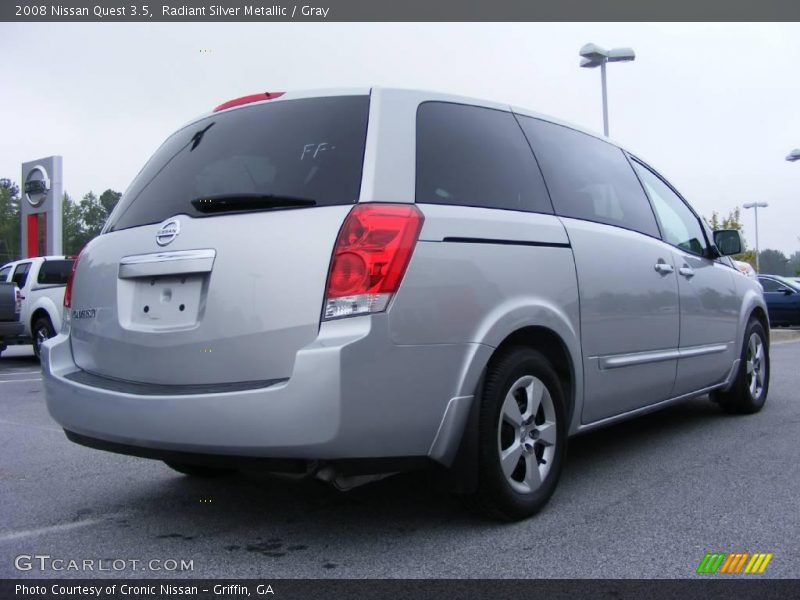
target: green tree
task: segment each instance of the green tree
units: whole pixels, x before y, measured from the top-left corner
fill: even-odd
[[[800,251],[795,251],[789,258],[787,267],[788,265],[789,274],[793,276],[800,276]]]
[[[733,229],[741,232],[743,228],[741,220],[741,213],[739,207],[735,207],[734,209],[730,210],[727,216],[720,219],[719,215],[716,211],[712,211],[712,215],[709,224],[713,231],[724,229]],[[749,263],[755,269],[756,261],[756,254],[754,250],[747,250],[747,240],[743,237],[745,252],[733,257],[736,260]]]
[[[759,253],[760,272],[765,274],[782,275],[789,275],[788,264],[789,260],[781,251],[770,249],[765,249]]]
[[[20,205],[19,186],[9,179],[2,178],[0,182],[0,265],[13,260],[17,260],[20,256]]]
[[[121,193],[108,189],[98,197],[91,191],[84,195],[78,203],[74,201],[65,193],[63,204],[63,230],[64,250],[66,254],[75,255],[92,239],[99,234],[109,215],[120,199]]]
[[[65,192],[62,201],[62,226],[63,236],[62,240],[64,253],[67,255],[77,255],[80,251],[84,242],[83,228],[79,205]]]

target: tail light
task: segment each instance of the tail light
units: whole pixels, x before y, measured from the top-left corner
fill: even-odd
[[[15,286],[15,314],[19,315],[21,313],[22,303],[22,299],[23,299],[21,290]]]
[[[398,290],[419,236],[424,217],[417,207],[411,204],[379,204],[368,203],[355,206],[345,220],[337,238],[330,267],[327,285],[324,316],[324,320],[385,311],[394,293]]]
[[[80,260],[83,253],[82,251],[75,259],[73,263],[72,268],[68,277],[65,290],[63,304],[65,308],[71,308],[71,301],[74,277]]]

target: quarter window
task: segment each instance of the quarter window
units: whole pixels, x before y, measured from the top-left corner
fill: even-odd
[[[520,116],[520,124],[531,145],[544,175],[556,213],[562,216],[588,220],[627,228],[655,237],[659,235],[657,224],[651,208],[623,152],[617,147],[600,139],[566,127],[530,117]]]
[[[417,117],[416,202],[421,203],[470,206],[547,213],[553,212],[538,165],[514,116],[509,112],[473,106],[440,102],[427,102],[419,105]]]
[[[664,241],[685,251],[700,255],[704,254],[707,246],[701,222],[680,197],[661,179],[650,170],[633,160],[634,167],[652,203],[661,224]]]

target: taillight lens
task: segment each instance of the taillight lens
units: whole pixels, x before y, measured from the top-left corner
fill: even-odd
[[[65,308],[71,308],[71,300],[73,285],[74,278],[78,264],[83,253],[82,251],[75,259],[73,263],[72,268],[68,277],[66,286],[64,296],[63,304]]]
[[[418,208],[411,204],[380,204],[366,203],[355,206],[346,218],[337,238],[330,267],[326,293],[324,319],[330,319],[384,311],[400,285],[420,233],[424,218]]]

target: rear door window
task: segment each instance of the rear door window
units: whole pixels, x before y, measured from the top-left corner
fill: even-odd
[[[520,123],[541,167],[557,214],[626,228],[655,237],[659,237],[659,230],[651,207],[626,157],[620,148],[600,139],[566,127],[531,117],[519,116]]]
[[[7,281],[8,276],[11,271],[11,266],[7,266],[0,269],[0,281],[2,282]]]
[[[17,265],[12,276],[12,280],[20,289],[24,288],[27,281],[28,273],[30,269],[31,263],[26,262]]]
[[[69,276],[72,268],[73,260],[47,260],[41,266],[37,278],[37,283],[43,285],[66,285]]]
[[[553,212],[539,168],[514,116],[509,112],[473,106],[441,102],[425,102],[418,107],[417,118],[416,181],[416,202],[421,203],[469,206],[546,213]]]
[[[161,146],[135,179],[110,217],[108,230],[116,230],[160,222],[179,213],[198,217],[208,215],[197,210],[191,201],[217,196],[274,197],[307,200],[318,206],[357,203],[360,189],[369,106],[369,96],[341,96],[268,102],[221,112],[197,121],[175,133]]]

